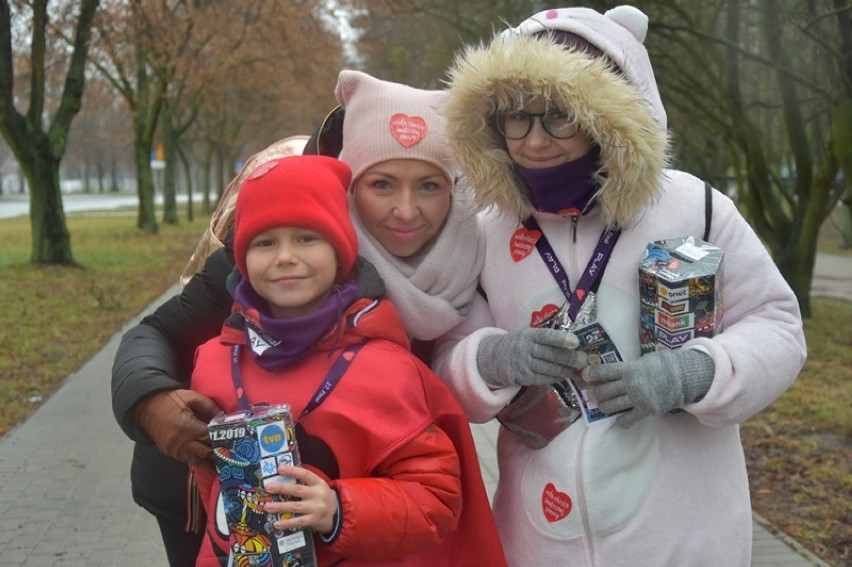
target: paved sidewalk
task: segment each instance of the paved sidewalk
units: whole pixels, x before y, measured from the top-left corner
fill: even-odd
[[[848,300],[852,301],[852,256],[845,256],[817,253],[811,289],[811,296]]]
[[[111,366],[122,332],[139,321],[137,317],[113,337],[98,354],[78,371],[68,377],[59,390],[25,421],[0,439],[0,564],[32,567],[167,566],[155,520],[133,503],[130,495],[129,468],[132,445],[116,424],[111,412],[110,389]],[[805,567],[825,564],[785,537],[773,535],[773,528],[760,518],[755,518],[753,566],[759,567]],[[852,258],[836,263],[834,257],[821,257],[817,266],[822,262],[820,294],[852,299]],[[483,473],[490,491],[498,479],[495,455],[496,425],[474,426],[474,433],[480,450]],[[173,288],[151,305],[157,306],[177,289]]]

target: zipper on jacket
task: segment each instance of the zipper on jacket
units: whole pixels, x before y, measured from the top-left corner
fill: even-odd
[[[583,470],[583,453],[587,431],[586,427],[582,426],[578,442],[578,449],[575,467],[575,477],[577,481],[577,495],[585,536],[587,551],[589,555],[589,564],[595,565],[596,561],[594,537],[588,511],[588,505],[586,501]],[[577,233],[579,221],[579,215],[571,215],[573,245],[570,247],[571,257],[571,266],[572,274],[578,278],[583,265],[578,258]]]
[[[577,230],[579,219],[579,215],[574,214],[563,217],[564,218],[569,217],[571,222],[572,240],[571,244],[568,248],[568,261],[564,266],[570,279],[574,284],[575,287],[581,275],[582,265],[578,259]]]
[[[585,495],[583,469],[584,465],[582,456],[585,443],[585,438],[587,434],[587,428],[581,423],[580,438],[578,444],[578,452],[575,461],[575,477],[577,480],[577,494],[583,526],[589,559],[591,566],[596,564],[594,539],[594,535],[591,531],[591,524],[588,512],[588,506]]]

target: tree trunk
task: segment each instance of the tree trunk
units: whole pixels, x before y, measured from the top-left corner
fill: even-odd
[[[840,200],[841,204],[839,226],[841,247],[846,248],[852,247],[852,98],[841,104],[836,111],[832,123],[832,151],[843,174],[839,182],[844,184]],[[852,49],[850,49],[849,59],[850,73],[850,82],[852,82]]]
[[[225,173],[226,169],[226,160],[225,153],[220,145],[216,151],[215,157],[216,161],[216,169],[215,167],[216,174],[215,181],[216,185],[215,202],[213,205],[214,209],[220,201],[228,178]]]
[[[103,158],[102,153],[99,152],[96,161],[96,172],[98,184],[98,193],[105,193],[104,177],[104,173]]]
[[[31,260],[32,264],[51,264],[77,266],[72,254],[69,233],[66,225],[59,180],[59,160],[53,158],[49,151],[45,152],[43,150],[34,154],[32,163],[21,164],[30,185]]]
[[[150,146],[146,146],[138,140],[134,147],[135,158],[137,171],[137,189],[139,200],[139,205],[137,223],[138,228],[150,233],[155,234],[159,231],[155,214],[154,183],[153,174],[150,161]]]
[[[213,158],[213,146],[208,144],[203,163],[204,168],[202,193],[203,197],[203,207],[206,214],[212,214],[212,209],[210,195],[210,189],[212,184],[211,173]]]
[[[90,181],[91,177],[92,162],[87,155],[83,160],[83,193],[92,193],[92,185]]]
[[[61,97],[52,118],[46,120],[45,104],[46,32],[51,19],[47,0],[40,0],[27,3],[32,12],[31,39],[29,49],[30,61],[29,102],[26,116],[20,114],[15,107],[11,13],[8,1],[0,2],[0,102],[0,131],[16,157],[23,173],[30,185],[31,263],[39,264],[76,265],[70,248],[70,236],[66,226],[59,183],[59,164],[65,152],[71,121],[79,111],[84,88],[87,47],[98,0],[82,0],[79,4],[79,15]],[[51,124],[46,131],[42,128],[45,121]]]
[[[838,219],[839,243],[840,248],[852,248],[852,200],[844,200],[838,212],[839,220]]]
[[[164,201],[163,222],[167,224],[178,224],[177,203],[176,199],[177,161],[176,148],[177,138],[171,113],[171,108],[169,104],[163,104],[160,119],[161,133],[163,142],[165,166],[163,173],[163,197]]]
[[[192,166],[185,152],[179,149],[178,152],[183,168],[187,192],[187,220],[191,223],[194,219],[193,187],[192,176]]]

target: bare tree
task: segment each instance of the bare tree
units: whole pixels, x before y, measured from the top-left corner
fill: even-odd
[[[93,62],[100,73],[126,101],[133,123],[134,157],[137,174],[137,189],[139,200],[137,227],[155,234],[158,230],[155,212],[154,180],[150,157],[153,147],[161,109],[165,102],[168,88],[178,69],[175,63],[190,45],[194,26],[192,14],[194,5],[186,1],[169,2],[162,0],[112,0],[105,4],[105,10],[98,23]]]
[[[464,45],[475,43],[489,39],[494,32],[519,23],[532,14],[552,6],[540,0],[394,0],[383,3],[353,0],[350,4],[354,13],[358,15],[352,22],[360,34],[356,45],[365,70],[379,77],[424,88],[441,88],[444,74],[457,50]]]
[[[651,30],[646,41],[669,114],[680,167],[707,178],[724,190],[730,181],[730,191],[771,252],[778,266],[796,293],[804,315],[810,315],[810,289],[819,228],[839,201],[852,205],[849,170],[852,166],[852,9],[850,0],[813,1],[783,0],[637,0],[633,3],[650,15]],[[476,42],[491,36],[491,27],[504,28],[545,7],[540,2],[489,2],[487,8],[478,1],[444,0],[397,0],[380,4],[353,0],[350,4],[363,12],[356,23],[363,33],[358,44],[366,68],[382,77],[425,87],[440,86],[435,79],[450,60],[447,52],[464,43]],[[604,12],[613,3],[589,0],[583,4]],[[392,23],[384,26],[375,16],[380,14]]]
[[[341,62],[339,37],[321,23],[324,4],[321,0],[286,3],[234,0],[227,2],[203,2],[191,0],[105,0],[104,17],[99,21],[96,47],[92,49],[96,67],[126,102],[132,117],[140,204],[137,225],[146,231],[158,231],[154,212],[154,187],[149,156],[156,142],[162,143],[166,154],[164,222],[176,222],[175,201],[177,156],[196,153],[181,147],[184,136],[192,142],[204,137],[219,162],[216,186],[223,186],[235,158],[251,145],[255,151],[284,135],[282,124],[306,122],[308,114],[298,112],[300,107],[315,107],[322,97],[312,96],[321,89],[326,93],[324,109],[333,101],[332,86]]]
[[[245,9],[229,18],[230,25],[211,40],[204,53],[205,66],[200,66],[199,87],[202,103],[199,119],[193,132],[201,147],[196,151],[204,157],[205,169],[214,179],[201,185],[205,195],[205,206],[213,206],[225,184],[233,176],[235,163],[277,140],[290,135],[310,133],[317,123],[335,104],[333,90],[337,75],[344,62],[341,38],[328,24],[324,11],[324,1],[282,4],[250,3],[254,10]],[[218,192],[213,200],[207,193],[211,186]]]
[[[96,75],[88,78],[80,112],[75,120],[69,133],[69,148],[62,165],[81,164],[90,171],[91,179],[84,179],[84,187],[100,192],[115,191],[119,189],[116,178],[118,166],[125,170],[132,155],[132,144],[129,136],[130,126],[129,116],[122,100],[116,96],[115,91]]]
[[[35,0],[17,5],[16,16],[21,17],[26,6],[31,10],[30,58],[29,105],[25,115],[15,107],[16,77],[14,64],[12,8],[7,0],[0,0],[0,95],[2,102],[0,113],[0,130],[17,159],[30,187],[30,217],[32,232],[31,263],[76,265],[72,252],[69,233],[66,225],[59,182],[59,165],[66,150],[68,134],[72,120],[80,109],[85,83],[85,70],[91,29],[99,0],[81,0],[77,6],[69,4],[68,8],[79,10],[62,93],[52,115],[48,118],[48,108],[47,37],[51,14],[48,10],[48,0]]]
[[[667,107],[674,109],[672,123],[682,164],[712,179],[731,176],[739,205],[773,255],[774,260],[797,295],[803,315],[810,316],[810,290],[819,229],[848,186],[848,177],[838,175],[844,151],[834,140],[849,135],[852,121],[838,120],[852,100],[852,80],[848,34],[851,5],[848,0],[835,0],[833,9],[824,3],[789,0],[725,0],[694,2],[659,0],[647,3],[654,27],[648,40]]]

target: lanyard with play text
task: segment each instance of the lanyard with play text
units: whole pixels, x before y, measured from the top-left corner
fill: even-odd
[[[540,235],[535,245],[537,250],[568,301],[568,316],[574,321],[588,293],[597,291],[604,270],[621,232],[617,227],[610,227],[604,230],[590,259],[574,291],[571,291],[567,273],[537,222],[532,216],[523,221],[524,228],[537,231]]]
[[[337,358],[319,387],[298,417],[296,421],[304,417],[318,407],[339,382],[359,351],[365,345],[366,339],[345,348]],[[231,359],[231,375],[239,407],[243,410],[248,410],[252,407],[243,385],[239,364],[241,345],[236,344],[232,346]]]

